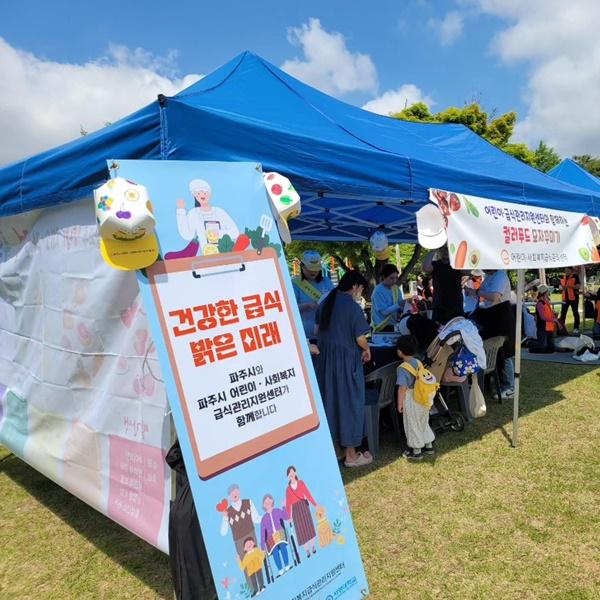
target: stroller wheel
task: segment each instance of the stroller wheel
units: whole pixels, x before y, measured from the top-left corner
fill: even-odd
[[[449,424],[451,430],[457,432],[464,430],[465,424],[465,420],[461,414],[453,414],[452,419]]]

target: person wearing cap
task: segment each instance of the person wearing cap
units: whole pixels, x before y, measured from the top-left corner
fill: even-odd
[[[537,343],[533,344],[529,346],[529,352],[534,353],[553,353],[555,349],[554,343],[558,320],[552,309],[549,297],[549,288],[545,285],[540,285],[537,289],[537,299],[535,315],[536,319],[537,337]]]
[[[580,280],[578,275],[575,271],[573,267],[566,267],[564,277],[560,279],[560,285],[562,293],[562,304],[560,318],[564,325],[569,308],[571,308],[574,319],[574,325],[573,334],[579,334],[580,320],[579,310]]]
[[[424,272],[432,274],[433,292],[432,308],[433,312],[433,319],[441,324],[445,324],[452,319],[458,316],[464,316],[462,285],[462,272],[453,268],[450,263],[448,248],[445,244],[440,248],[428,254],[423,263]]]
[[[201,179],[195,179],[189,182],[189,189],[194,199],[194,208],[186,212],[185,201],[181,199],[177,200],[176,218],[178,231],[182,238],[187,241],[197,240],[199,247],[199,251],[201,255],[215,254],[219,253],[218,246],[219,241],[224,235],[228,235],[234,243],[240,234],[237,225],[224,209],[211,205],[210,200],[213,192],[209,183]]]
[[[322,272],[321,255],[316,251],[312,250],[308,250],[303,253],[301,264],[301,271],[300,276],[292,278],[293,287],[296,300],[300,311],[306,337],[309,339],[315,338],[315,318],[317,309],[321,301],[334,287],[330,279],[324,276]]]
[[[477,293],[482,284],[484,273],[480,270],[473,270],[463,286],[464,300],[464,310],[467,315],[473,312],[478,307],[479,301]]]
[[[503,336],[506,340],[503,346],[498,353],[497,361],[501,382],[501,393],[503,399],[510,398],[514,393],[514,365],[513,360],[515,349],[515,317],[511,304],[511,283],[505,270],[485,270],[485,277],[477,293],[481,306],[474,314],[474,318],[481,327],[481,335],[484,340],[497,336]]]
[[[399,272],[396,266],[392,264],[387,264],[382,267],[381,274],[381,281],[374,289],[371,299],[372,304],[371,311],[371,326],[374,332],[379,332],[387,330],[393,330],[395,325],[404,311],[405,302],[399,288],[396,284],[399,277]]]

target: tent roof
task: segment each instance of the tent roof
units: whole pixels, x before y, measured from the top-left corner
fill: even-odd
[[[0,216],[82,198],[107,177],[106,158],[247,161],[261,162],[265,171],[272,170],[288,175],[303,197],[302,215],[290,224],[295,239],[340,240],[365,239],[377,227],[384,226],[392,241],[416,239],[414,212],[427,200],[429,186],[501,200],[558,209],[567,205],[576,212],[600,213],[600,191],[595,193],[556,180],[503,153],[462,125],[411,123],[373,114],[332,98],[304,84],[252,53],[245,52],[174,97],[162,98],[105,129],[0,170]]]
[[[594,176],[572,159],[564,159],[561,163],[547,173],[561,181],[600,193],[600,178]]]

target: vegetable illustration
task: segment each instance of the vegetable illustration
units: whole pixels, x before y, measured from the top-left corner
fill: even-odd
[[[452,212],[456,212],[460,210],[461,206],[461,204],[460,200],[456,194],[450,194],[449,197],[449,207]]]
[[[241,252],[245,250],[250,244],[250,238],[244,234],[240,234],[237,239],[232,249],[233,252]]]
[[[472,268],[476,267],[480,260],[480,254],[478,251],[474,250],[475,251],[471,252],[469,261]]]
[[[450,209],[447,201],[445,198],[443,199],[440,197],[438,200],[440,209],[443,215],[446,217],[450,214]]]
[[[262,252],[263,249],[269,247],[274,249],[279,257],[281,254],[281,245],[277,244],[271,243],[268,235],[264,235],[263,227],[259,226],[253,230],[246,228],[245,230],[245,234],[248,238],[253,248],[258,252]]]
[[[590,253],[588,249],[583,247],[579,249],[579,253],[582,259],[587,262],[590,258]]]
[[[462,269],[465,263],[467,255],[467,242],[464,240],[460,242],[457,250],[455,260],[455,269]]]
[[[234,247],[234,241],[228,234],[224,234],[218,241],[218,249],[219,253],[227,253],[232,251]]]
[[[465,203],[467,210],[468,214],[472,214],[474,217],[479,218],[479,212],[476,206],[471,202],[464,196],[463,195],[463,199]]]
[[[165,260],[170,260],[180,258],[196,257],[200,245],[196,237],[183,249],[179,251],[168,252],[164,255]]]
[[[591,260],[594,262],[600,262],[600,254],[597,247],[591,247]]]

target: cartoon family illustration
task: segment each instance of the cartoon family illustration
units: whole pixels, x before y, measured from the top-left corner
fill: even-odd
[[[231,531],[237,555],[236,559],[239,567],[244,573],[251,596],[256,596],[266,589],[266,583],[270,583],[301,562],[302,549],[307,559],[316,553],[316,541],[321,549],[332,543],[336,536],[326,516],[325,508],[317,505],[305,482],[299,478],[296,469],[293,465],[288,467],[286,473],[288,481],[285,493],[285,504],[277,508],[273,495],[269,493],[264,494],[262,504],[264,514],[260,517],[252,499],[242,499],[238,484],[231,484],[228,489],[228,498],[223,500],[217,507],[223,517],[220,533],[223,537]],[[310,508],[311,504],[315,509],[316,528]],[[260,533],[257,539],[255,526],[260,526]],[[339,536],[338,542],[343,544],[343,537]]]

